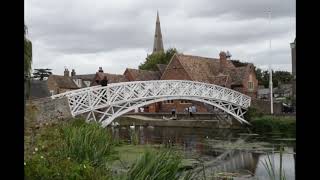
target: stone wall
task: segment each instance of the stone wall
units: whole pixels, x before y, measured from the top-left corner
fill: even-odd
[[[251,103],[251,107],[255,108],[259,111],[266,114],[270,114],[271,110],[270,111],[271,106],[270,101],[256,99],[252,99]],[[282,103],[280,102],[274,102],[273,105],[273,110],[274,114],[278,114],[282,113]]]
[[[72,117],[70,110],[70,109],[67,98],[55,99],[54,100],[49,97],[50,98],[43,98],[34,100],[30,100],[27,102],[26,109],[26,115],[25,120],[26,118],[27,123],[30,122],[38,124],[53,122],[64,120],[68,119]]]

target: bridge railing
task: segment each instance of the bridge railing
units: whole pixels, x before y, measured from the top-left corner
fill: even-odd
[[[74,96],[78,96],[82,94],[89,93],[95,93],[95,94],[99,93],[103,90],[106,90],[106,94],[109,94],[107,101],[111,101],[111,95],[115,95],[115,93],[119,93],[122,96],[127,96],[123,89],[118,92],[113,92],[114,90],[119,89],[123,87],[129,87],[129,91],[128,93],[132,93],[132,89],[130,87],[134,85],[141,89],[147,89],[156,92],[157,89],[166,88],[162,86],[176,85],[176,84],[180,85],[180,88],[190,88],[189,90],[195,89],[201,92],[192,92],[189,96],[197,96],[205,98],[214,98],[226,101],[231,102],[244,108],[250,107],[251,102],[251,98],[248,96],[237,91],[227,88],[213,84],[184,80],[156,80],[152,81],[135,81],[116,83],[110,84],[107,86],[94,86],[66,92],[52,96],[53,99],[58,98],[65,96],[69,97]],[[162,96],[174,96],[181,95],[185,96],[187,94],[172,93],[171,95],[169,90],[175,91],[169,87],[168,91],[163,91],[164,94],[160,95],[150,96],[136,96],[136,98],[142,98],[146,97],[151,98]],[[129,100],[125,98],[121,98],[124,100]]]

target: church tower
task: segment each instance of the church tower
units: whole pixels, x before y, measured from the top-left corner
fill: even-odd
[[[164,52],[162,37],[160,23],[158,11],[157,12],[156,26],[154,40],[153,53],[158,52]]]

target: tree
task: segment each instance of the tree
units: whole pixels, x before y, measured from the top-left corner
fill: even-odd
[[[33,78],[40,78],[38,79],[42,81],[45,77],[49,77],[52,73],[51,70],[53,69],[34,69],[35,71],[33,74]]]
[[[235,67],[240,67],[245,66],[249,63],[245,62],[241,62],[238,60],[231,60],[231,61]]]
[[[164,53],[160,52],[151,54],[152,55],[148,55],[144,63],[143,63],[139,65],[139,69],[144,70],[157,70],[156,64],[168,64],[171,59],[175,53],[179,53],[178,52],[175,48],[170,48]]]
[[[28,26],[24,25],[24,108],[26,104],[26,100],[29,96],[30,92],[30,77],[31,73],[32,55],[32,44],[30,40],[28,40],[26,36],[27,32],[27,27]]]
[[[289,83],[293,80],[293,76],[290,72],[284,71],[273,71],[272,74],[272,78],[273,86],[274,88],[279,86],[280,83],[285,83],[283,84]],[[261,69],[257,68],[256,71],[256,75],[259,85],[262,85],[266,88],[270,87],[269,86],[269,80],[270,74],[268,70],[262,71]]]

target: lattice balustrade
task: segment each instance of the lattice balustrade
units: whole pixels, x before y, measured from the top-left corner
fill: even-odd
[[[75,90],[52,96],[53,100],[55,98],[68,97],[72,116],[87,113],[87,120],[93,120],[101,122],[104,127],[111,123],[115,118],[133,110],[136,108],[153,103],[168,100],[183,99],[202,102],[216,107],[221,109],[236,118],[240,122],[249,124],[243,117],[247,109],[250,105],[251,101],[250,97],[239,92],[220,86],[200,82],[181,80],[160,80],[156,81],[137,81],[111,84],[107,86],[96,86]]]

